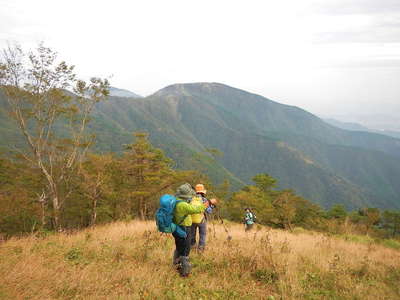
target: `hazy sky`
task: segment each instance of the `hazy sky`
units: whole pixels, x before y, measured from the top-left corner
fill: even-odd
[[[400,0],[285,0],[273,1],[197,0],[96,1],[56,0],[0,0],[0,46],[4,47],[8,41],[16,41],[26,48],[31,48],[41,41],[58,51],[61,58],[77,66],[77,71],[83,76],[111,76],[113,86],[129,89],[142,95],[148,95],[169,84],[185,82],[209,81],[220,82],[260,94],[279,102],[299,106],[316,114],[331,115],[379,114],[397,116],[400,112]]]

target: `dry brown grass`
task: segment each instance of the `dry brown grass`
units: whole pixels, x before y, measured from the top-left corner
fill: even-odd
[[[180,278],[170,265],[173,248],[173,240],[171,236],[158,234],[153,223],[133,221],[128,223],[121,222],[89,229],[69,235],[57,234],[46,237],[31,237],[10,240],[0,245],[0,299],[269,299],[327,299],[400,299],[400,252],[370,243],[366,245],[317,234],[302,232],[295,234],[283,231],[259,227],[251,233],[245,233],[242,226],[235,224],[227,225],[233,238],[230,242],[222,226],[215,225],[216,236],[213,232],[213,226],[209,225],[208,247],[204,254],[192,252],[193,274],[188,278]]]

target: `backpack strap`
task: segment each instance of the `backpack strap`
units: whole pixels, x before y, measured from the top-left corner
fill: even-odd
[[[181,224],[186,218],[189,214],[185,215],[183,217],[183,218],[176,224],[180,226]],[[181,202],[185,202],[181,200],[177,200],[176,203],[177,204]]]
[[[185,220],[188,215],[184,215],[180,222],[177,223],[177,225],[181,225],[181,223]]]

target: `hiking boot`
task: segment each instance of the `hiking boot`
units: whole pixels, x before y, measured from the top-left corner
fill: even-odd
[[[181,267],[179,271],[181,276],[184,277],[185,277],[189,276],[192,267],[189,261],[189,257],[187,256],[181,256],[180,259]]]

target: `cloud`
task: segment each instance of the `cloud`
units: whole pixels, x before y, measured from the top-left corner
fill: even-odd
[[[345,31],[340,31],[322,32],[316,33],[314,37],[313,42],[318,44],[319,43],[325,44],[326,43],[400,43],[400,22],[398,23],[387,23],[375,24],[367,27],[361,30]]]
[[[393,14],[400,13],[400,1],[398,0],[335,0],[320,0],[313,3],[312,8],[316,13],[320,13],[329,15],[364,14],[372,15]]]
[[[16,3],[10,2],[6,2],[2,3],[2,10],[0,10],[0,47],[6,47],[8,43],[16,42],[31,46],[44,39],[45,35],[41,33],[46,29],[42,25],[41,20],[35,20],[35,14],[23,9],[17,5],[17,0]]]
[[[8,41],[18,41],[25,49],[34,48],[39,41],[59,52],[62,59],[77,65],[76,71],[83,77],[115,75],[112,80],[114,86],[130,89],[146,96],[163,86],[178,82],[207,81],[219,81],[314,111],[333,111],[348,103],[356,103],[351,107],[351,111],[359,111],[357,98],[376,104],[384,98],[398,102],[400,91],[398,87],[400,52],[400,0],[321,0],[245,1],[213,0],[196,1],[164,0],[132,1],[116,0],[111,4],[105,0],[98,0],[94,11],[92,1],[71,0],[67,1],[41,0],[39,4],[31,0],[0,0],[2,4],[0,12],[0,49]],[[387,106],[378,106],[374,111],[385,110]]]
[[[360,60],[344,61],[339,63],[335,63],[329,66],[330,67],[347,68],[365,68],[369,69],[374,68],[372,69],[379,68],[400,68],[400,58],[396,59],[364,59]]]
[[[312,5],[313,13],[321,18],[325,18],[332,24],[336,24],[329,28],[323,28],[313,36],[313,43],[320,44],[343,43],[400,43],[400,0],[354,0],[350,1],[346,0],[325,0],[316,2]]]

